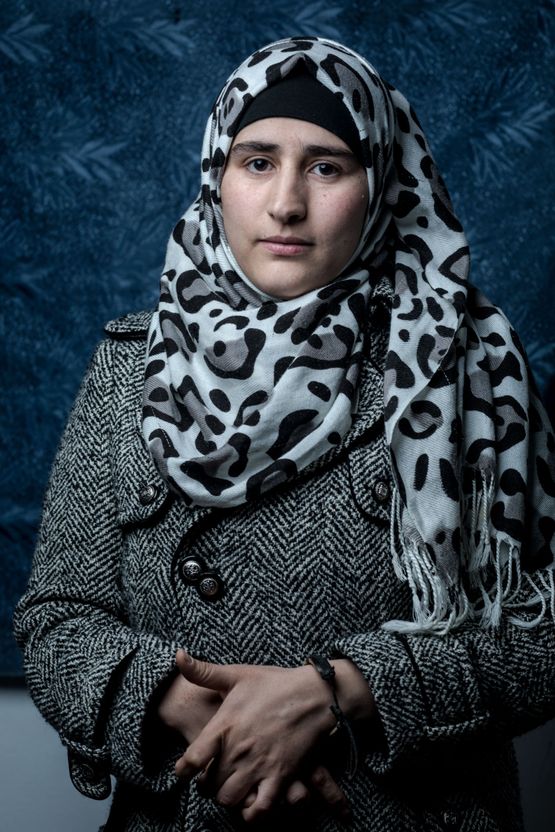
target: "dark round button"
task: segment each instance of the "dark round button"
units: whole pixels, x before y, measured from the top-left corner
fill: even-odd
[[[183,562],[181,566],[181,574],[184,580],[189,583],[197,583],[203,570],[202,564],[196,558],[189,558]]]
[[[153,502],[157,494],[157,490],[156,486],[152,484],[144,483],[141,487],[139,491],[139,499],[142,505],[146,506]]]
[[[443,823],[447,829],[452,830],[457,828],[459,822],[458,815],[454,811],[450,810],[443,811]]]
[[[216,575],[205,575],[200,581],[198,585],[198,590],[201,596],[207,599],[217,599],[221,594],[223,587],[221,580]]]
[[[81,772],[86,778],[93,779],[97,779],[98,775],[97,771],[91,763],[85,762],[80,763]]]
[[[378,480],[374,485],[373,489],[375,497],[377,501],[383,503],[388,499],[390,492],[389,486],[387,482],[382,480]]]

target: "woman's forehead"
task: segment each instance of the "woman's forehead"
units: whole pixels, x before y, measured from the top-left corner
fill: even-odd
[[[255,144],[273,145],[282,149],[303,146],[318,146],[322,148],[343,152],[353,155],[348,146],[340,137],[323,127],[301,119],[285,117],[272,117],[259,120],[248,125],[240,130],[233,140],[232,151],[246,145]]]

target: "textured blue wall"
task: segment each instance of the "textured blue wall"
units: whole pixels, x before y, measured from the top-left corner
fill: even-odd
[[[0,370],[2,377],[0,496],[0,675],[20,673],[19,659],[10,631],[11,612],[27,577],[43,491],[56,445],[87,360],[106,320],[155,303],[166,241],[174,222],[197,191],[199,150],[208,109],[230,71],[250,52],[271,40],[294,34],[318,34],[342,41],[364,54],[415,105],[471,242],[474,280],[508,313],[526,345],[538,381],[552,409],[555,366],[555,284],[549,255],[553,238],[552,202],[554,172],[552,67],[554,55],[555,7],[553,0],[479,0],[313,0],[304,5],[295,0],[189,3],[182,0],[44,0],[2,0],[0,11],[0,145],[4,159],[0,221],[1,298],[0,313]]]

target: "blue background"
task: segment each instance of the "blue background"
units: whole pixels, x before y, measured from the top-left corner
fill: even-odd
[[[20,674],[19,656],[11,632],[11,613],[27,578],[44,489],[59,437],[83,372],[105,320],[155,304],[166,242],[173,224],[197,192],[200,143],[209,108],[230,71],[249,53],[273,39],[298,34],[316,34],[342,41],[364,54],[414,104],[470,240],[473,261],[472,280],[506,311],[525,343],[535,375],[552,414],[555,400],[555,286],[552,259],[552,202],[555,169],[553,77],[555,2],[522,0],[311,0],[305,5],[295,0],[190,3],[167,0],[44,0],[40,3],[3,0],[0,10],[0,146],[4,160],[0,205],[0,369],[2,386],[0,493],[0,676]]]

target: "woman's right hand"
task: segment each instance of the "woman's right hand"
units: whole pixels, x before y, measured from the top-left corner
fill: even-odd
[[[166,692],[158,707],[158,716],[167,726],[179,732],[189,744],[194,741],[217,711],[222,701],[220,694],[213,690],[201,687],[187,680],[180,672]]]

